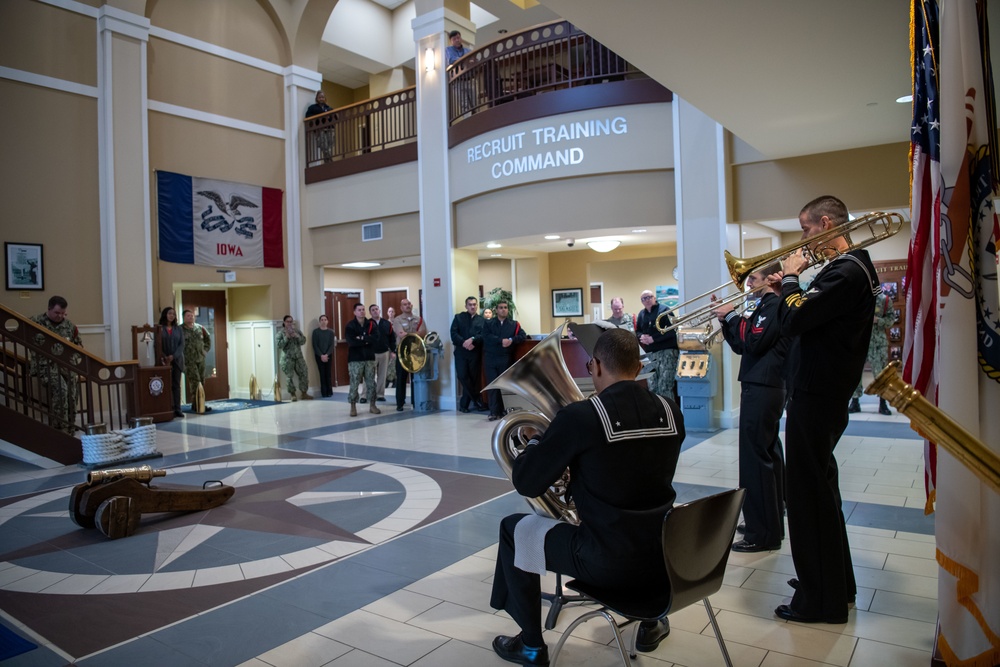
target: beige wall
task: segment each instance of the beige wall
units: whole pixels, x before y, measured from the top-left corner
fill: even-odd
[[[415,213],[353,223],[316,227],[308,231],[308,239],[313,255],[313,260],[318,266],[336,265],[357,261],[394,259],[404,257],[419,256],[420,238],[419,216]],[[362,227],[366,222],[383,222],[383,239],[376,241],[362,241]]]
[[[70,303],[69,317],[79,326],[100,326],[103,322],[100,249],[100,215],[98,195],[98,163],[96,133],[97,104],[95,99],[0,79],[0,195],[5,203],[0,222],[0,236],[4,241],[43,244],[43,291],[23,292],[1,291],[0,299],[4,304],[28,316],[44,311],[49,297],[57,294],[65,297]],[[103,356],[103,336],[96,349]]]
[[[228,311],[228,322],[243,321],[253,321],[276,320],[283,315],[274,315],[275,311],[272,305],[269,286],[247,286],[231,288],[227,291]]]
[[[92,86],[97,86],[97,58],[94,20],[81,14],[62,10],[52,5],[30,0],[4,0],[0,5],[0,65],[11,68]],[[4,107],[11,106],[4,95]]]

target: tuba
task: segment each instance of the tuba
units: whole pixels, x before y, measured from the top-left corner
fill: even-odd
[[[424,338],[416,333],[408,333],[400,340],[397,346],[397,357],[402,368],[411,375],[419,372],[425,365],[429,356],[428,349],[440,345],[440,336],[435,332],[428,332]]]
[[[560,339],[565,325],[561,325],[483,390],[509,390],[525,398],[537,408],[539,412],[515,411],[501,418],[494,430],[491,442],[493,454],[504,473],[510,478],[514,460],[524,449],[528,441],[522,434],[522,428],[528,426],[544,432],[560,408],[585,398],[570,374],[562,355]],[[568,470],[543,496],[525,499],[536,513],[577,525],[579,520],[573,501],[567,498]]]

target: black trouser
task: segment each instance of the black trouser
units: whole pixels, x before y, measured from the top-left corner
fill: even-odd
[[[395,395],[397,408],[402,408],[405,403],[407,381],[410,375],[401,365],[398,354],[395,363],[395,368],[396,374],[395,381]],[[411,406],[414,405],[414,398],[411,390]]]
[[[316,354],[315,358],[319,373],[321,390],[321,397],[327,397],[332,396],[331,373],[332,354],[328,356],[328,361],[324,362],[321,359],[321,355]]]
[[[172,408],[175,414],[181,413],[181,395],[182,371],[176,361],[171,361],[171,381],[172,399],[173,403]]]
[[[746,530],[743,538],[749,543],[776,547],[784,537],[784,457],[779,433],[781,416],[784,404],[784,389],[749,383],[742,384],[739,425],[739,485],[747,490],[743,511]]]
[[[838,481],[838,467],[833,452],[848,423],[848,396],[822,396],[796,390],[789,405],[786,428],[787,493],[789,534],[793,559],[799,584],[791,603],[793,610],[806,617],[828,619],[847,618],[848,600],[856,595],[856,585]]]
[[[487,356],[484,361],[485,367],[485,378],[488,385],[503,373],[510,365],[510,363],[507,357],[493,357]],[[488,395],[490,414],[501,416],[506,413],[501,390],[489,390]]]
[[[470,403],[479,404],[481,400],[479,386],[481,371],[481,359],[477,349],[476,354],[468,355],[455,355],[456,376],[463,390],[459,403],[459,407],[464,410],[469,409]]]

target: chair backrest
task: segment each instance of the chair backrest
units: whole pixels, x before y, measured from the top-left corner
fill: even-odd
[[[664,559],[670,583],[672,598],[669,611],[673,612],[712,595],[721,588],[740,512],[746,491],[742,489],[734,489],[674,507],[666,513],[662,529],[662,539]]]

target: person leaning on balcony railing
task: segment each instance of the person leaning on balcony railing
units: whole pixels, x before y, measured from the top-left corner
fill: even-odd
[[[317,133],[316,137],[318,153],[323,159],[328,161],[332,158],[333,144],[333,132],[331,128],[326,128]],[[320,90],[316,92],[315,103],[308,107],[305,114],[305,118],[308,118],[331,111],[333,110],[326,102],[326,97],[324,91]]]
[[[76,410],[79,392],[79,375],[71,370],[62,368],[43,356],[33,354],[29,366],[29,374],[37,378],[40,384],[46,387],[49,412],[49,426],[64,431],[73,436],[75,432]],[[32,318],[32,321],[77,345],[83,346],[77,327],[66,316],[68,302],[62,296],[54,296],[49,299],[47,311]]]
[[[446,66],[450,67],[455,62],[471,51],[464,46],[460,31],[454,30],[448,34],[449,41],[449,45],[445,50]],[[471,112],[474,105],[472,93],[470,87],[471,83],[466,80],[460,83],[459,104],[460,102],[462,114]]]

